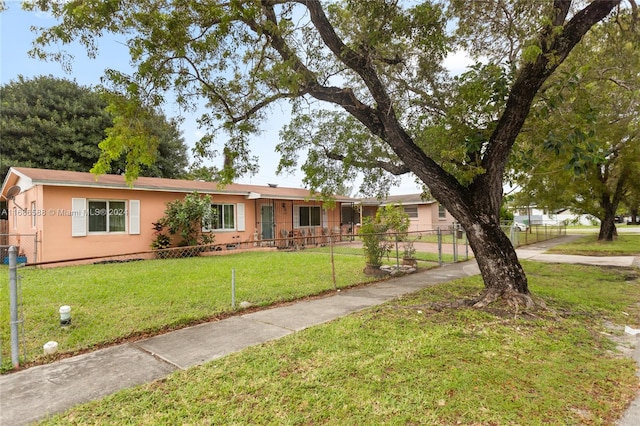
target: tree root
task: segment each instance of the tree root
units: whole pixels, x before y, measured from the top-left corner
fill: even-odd
[[[486,290],[476,297],[472,298],[443,302],[434,302],[423,305],[408,307],[411,308],[430,309],[436,311],[440,311],[448,309],[471,308],[485,310],[489,311],[504,317],[513,315],[514,319],[521,315],[534,318],[540,318],[533,312],[540,311],[555,317],[559,315],[547,306],[543,299],[534,296],[530,294],[522,294],[512,290],[502,292],[489,290]]]
[[[472,306],[475,308],[484,308],[500,299],[504,300],[508,305],[518,310],[521,308],[527,309],[531,309],[535,307],[536,303],[530,294],[519,293],[510,289],[501,292],[491,289],[487,289],[478,298],[474,300]]]

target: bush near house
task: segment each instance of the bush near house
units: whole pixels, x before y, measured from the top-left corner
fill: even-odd
[[[215,237],[212,233],[202,233],[203,221],[207,220],[215,222],[215,218],[211,217],[212,213],[211,208],[211,197],[208,195],[202,196],[196,192],[185,195],[184,200],[176,200],[166,203],[165,215],[153,224],[155,233],[155,237],[151,244],[151,248],[155,250],[168,248],[172,246],[172,240],[170,235],[179,235],[181,239],[176,246],[183,247],[210,244],[214,242]]]

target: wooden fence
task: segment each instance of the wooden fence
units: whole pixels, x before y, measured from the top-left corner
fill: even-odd
[[[8,237],[9,221],[7,220],[0,219],[0,245],[7,245],[8,243]]]

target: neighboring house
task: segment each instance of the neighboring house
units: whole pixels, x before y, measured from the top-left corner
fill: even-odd
[[[353,205],[357,200],[346,197],[336,197],[336,207],[327,210],[308,190],[285,187],[232,184],[222,187],[215,183],[207,182],[140,177],[130,187],[120,175],[95,175],[88,173],[17,167],[10,169],[1,188],[0,199],[7,200],[8,220],[8,234],[35,235],[37,240],[37,260],[27,253],[28,263],[116,255],[150,250],[150,245],[155,236],[153,224],[164,215],[167,202],[183,198],[188,193],[196,192],[211,195],[213,209],[218,211],[218,221],[202,231],[215,234],[215,244],[234,244],[240,242],[251,242],[255,245],[277,245],[281,242],[272,240],[291,235],[319,236],[331,232],[340,233],[342,222],[340,215],[342,205]],[[18,240],[8,243],[19,244]]]
[[[423,201],[421,194],[411,194],[409,195],[401,195],[389,196],[383,200],[372,198],[364,199],[360,200],[361,208],[361,217],[374,217],[379,207],[390,205],[401,205],[405,212],[409,215],[410,223],[409,232],[427,231],[440,229],[448,229],[454,224],[455,220],[451,214],[440,204],[436,200]]]
[[[562,209],[550,211],[531,206],[518,208],[514,209],[514,220],[523,223],[533,225],[583,225],[588,226],[599,225],[599,220],[591,215],[575,213],[569,209]]]

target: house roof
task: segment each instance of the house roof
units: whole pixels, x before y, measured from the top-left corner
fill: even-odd
[[[430,204],[436,203],[436,200],[425,200],[422,198],[422,194],[409,194],[407,195],[391,195],[384,199],[372,198],[366,198],[361,200],[362,205],[367,206],[381,206],[388,205],[401,204],[405,206],[409,205]]]
[[[292,200],[319,199],[319,194],[312,194],[309,190],[297,188],[278,187],[270,185],[264,186],[258,185],[230,184],[223,186],[213,182],[147,177],[139,177],[130,186],[125,180],[123,175],[96,175],[84,172],[54,170],[22,167],[12,167],[7,174],[0,192],[4,200],[9,188],[16,185],[18,181],[28,182],[30,186],[42,185],[53,186],[119,189],[170,192],[181,192],[188,193],[196,191],[205,194],[241,195],[250,199],[269,198],[273,199]],[[356,200],[348,197],[335,196],[336,201],[351,202]],[[25,190],[29,188],[21,188]]]

